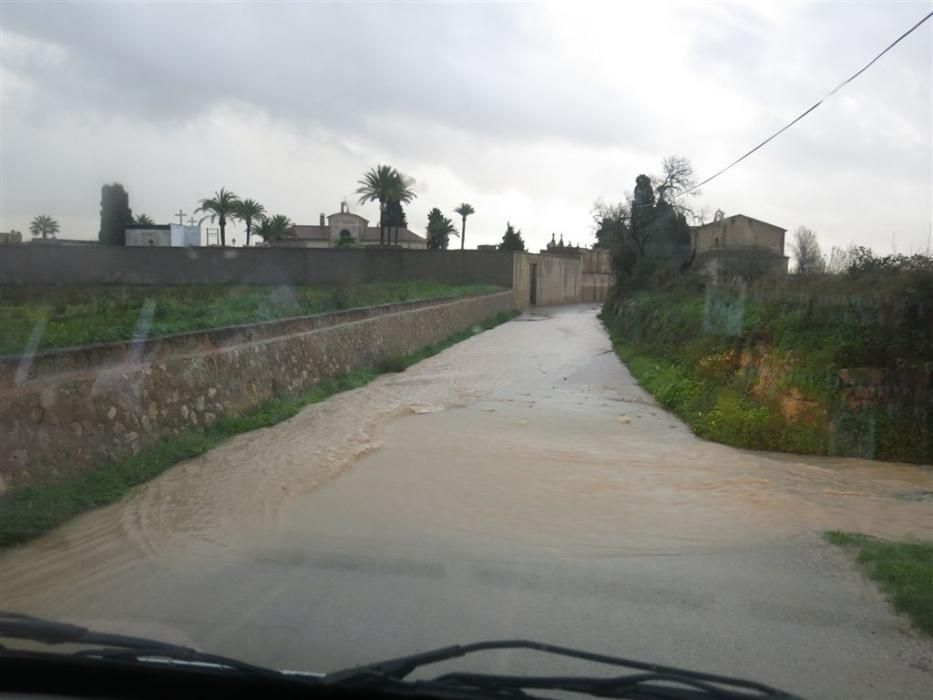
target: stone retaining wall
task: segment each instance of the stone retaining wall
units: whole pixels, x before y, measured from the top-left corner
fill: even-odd
[[[410,353],[515,307],[512,290],[459,299],[413,302],[185,334],[142,342],[105,344],[43,353],[30,357],[0,357],[0,435],[4,435],[0,459],[0,494],[8,488],[81,471],[154,444],[164,437],[213,423],[222,415],[244,411],[276,395],[295,393],[309,388],[321,380],[360,368],[372,367],[386,358]]]

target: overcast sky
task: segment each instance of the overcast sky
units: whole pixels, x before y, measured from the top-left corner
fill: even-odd
[[[0,6],[2,125],[0,230],[27,230],[31,217],[45,212],[62,222],[61,237],[96,238],[101,184],[118,180],[129,190],[131,208],[165,224],[222,185],[300,223],[317,223],[319,213],[333,213],[345,197],[353,210],[377,221],[377,206],[358,207],[352,194],[363,171],[387,162],[415,179],[418,197],[407,210],[411,229],[423,234],[428,209],[437,206],[450,215],[461,200],[472,203],[477,213],[468,221],[467,246],[499,241],[508,220],[521,229],[531,249],[542,247],[554,232],[574,242],[592,242],[591,208],[595,199],[621,200],[640,172],[655,173],[665,154],[689,156],[701,177],[712,173],[781,126],[858,68],[931,9],[931,3],[731,3],[379,4],[112,2],[3,2]],[[750,215],[792,230],[803,223],[817,231],[825,248],[852,242],[905,253],[927,249],[933,203],[933,31],[930,21],[839,94],[755,156],[704,188],[696,207]]]

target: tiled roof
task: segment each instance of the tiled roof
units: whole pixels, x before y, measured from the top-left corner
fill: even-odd
[[[409,230],[400,228],[398,231],[398,240],[401,242],[424,242],[424,238]],[[379,241],[380,237],[380,230],[378,226],[368,226],[362,237],[364,241]],[[386,227],[385,232],[386,238],[394,242],[396,235],[394,228]]]
[[[776,225],[742,214],[736,214],[734,215],[728,216],[719,221],[706,222],[706,223],[696,227],[698,229],[706,227],[711,227],[715,225],[720,225],[735,219],[744,219],[762,224],[782,231],[786,231],[786,229]]]

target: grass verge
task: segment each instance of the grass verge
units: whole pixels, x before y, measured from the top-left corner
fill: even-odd
[[[175,436],[137,454],[99,467],[76,477],[55,483],[34,485],[14,490],[0,497],[0,547],[7,547],[25,542],[58,526],[82,512],[117,501],[132,488],[153,478],[177,463],[203,454],[234,435],[273,425],[293,416],[306,406],[323,400],[339,392],[362,387],[384,372],[399,372],[475,334],[475,328],[453,334],[441,342],[431,344],[409,355],[387,359],[374,368],[361,369],[323,381],[301,394],[275,397],[242,414],[223,417],[211,427]],[[515,317],[519,311],[502,312],[478,324],[481,329],[488,330]]]
[[[616,351],[637,381],[665,407],[686,422],[697,436],[737,447],[806,454],[847,456],[928,464],[933,460],[933,416],[925,388],[933,356],[933,336],[922,318],[897,307],[891,314],[901,325],[863,318],[844,305],[818,311],[815,299],[786,299],[780,303],[711,286],[704,290],[685,284],[664,289],[642,291],[605,305],[602,316]],[[916,304],[926,309],[932,298],[918,293]],[[877,341],[879,336],[891,337],[893,351]]]
[[[725,382],[718,378],[706,378],[690,364],[652,355],[634,345],[616,342],[613,348],[641,387],[651,394],[661,406],[673,413],[686,423],[699,438],[748,449],[782,451],[803,454],[826,454],[826,431],[824,426],[789,422],[769,403],[749,396],[745,387],[736,382]]]
[[[29,349],[42,350],[95,343],[128,340],[137,337],[153,338],[173,334],[389,303],[461,296],[496,291],[498,287],[483,284],[455,285],[413,280],[338,287],[295,285],[267,286],[235,285],[230,286],[116,287],[12,289],[0,287],[0,355],[21,353]]]
[[[825,534],[826,541],[854,552],[856,561],[869,578],[876,582],[896,609],[906,615],[917,629],[928,635],[933,635],[933,542],[914,541],[896,542],[878,539],[860,534],[837,531],[830,531]]]

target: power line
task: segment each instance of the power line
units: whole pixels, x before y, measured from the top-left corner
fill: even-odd
[[[715,179],[757,151],[819,107],[824,101],[858,77],[895,46],[912,33],[933,16],[932,11],[900,36],[858,71],[838,85],[814,104],[786,125],[737,159],[714,174],[691,188],[675,195],[674,199],[693,191]]]

